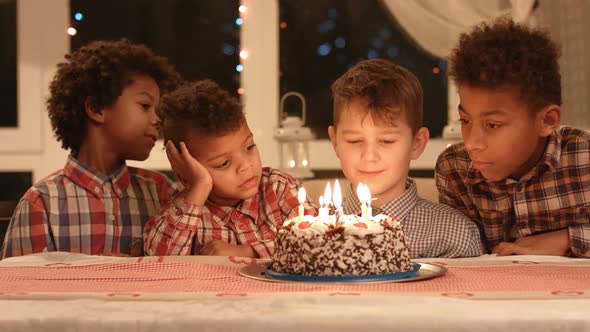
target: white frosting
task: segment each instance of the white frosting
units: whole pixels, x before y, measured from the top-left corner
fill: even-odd
[[[343,223],[341,225],[344,230],[344,235],[356,235],[360,237],[363,237],[368,234],[382,233],[384,231],[384,227],[379,222],[383,220],[393,224],[398,222],[386,215],[381,214],[366,221],[361,217],[354,215],[343,215],[342,219]],[[330,215],[327,221],[318,220],[318,217],[310,215],[304,215],[303,218],[296,217],[286,221],[283,226],[292,225],[291,229],[295,234],[316,235],[322,235],[329,229],[329,225],[335,225],[335,215]],[[302,223],[306,223],[306,225],[299,225]]]

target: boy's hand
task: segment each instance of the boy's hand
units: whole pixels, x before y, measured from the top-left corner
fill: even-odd
[[[530,236],[518,239],[514,243],[502,242],[493,248],[492,254],[497,254],[498,256],[513,255],[542,255],[563,256],[567,256],[570,251],[569,235],[567,229],[557,231],[549,232],[537,235]]]
[[[226,242],[219,240],[213,240],[201,246],[200,253],[202,255],[231,256],[248,257],[256,257],[256,253],[251,246],[247,244],[243,245],[230,244]]]
[[[203,205],[207,199],[212,189],[213,183],[212,178],[207,169],[190,154],[184,142],[180,142],[180,153],[172,141],[168,141],[166,144],[167,157],[170,163],[172,169],[175,173],[179,180],[187,190],[185,198],[187,202],[198,205]]]

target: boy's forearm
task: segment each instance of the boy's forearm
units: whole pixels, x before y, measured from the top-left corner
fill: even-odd
[[[183,195],[179,195],[159,216],[155,216],[146,223],[144,230],[144,250],[147,255],[190,255],[192,244],[196,236],[198,220],[202,217],[202,206],[192,205],[188,203]]]

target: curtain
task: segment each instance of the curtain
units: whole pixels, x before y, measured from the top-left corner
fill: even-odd
[[[588,35],[590,31],[590,0],[566,0],[560,1],[540,0],[538,11],[538,25],[549,29],[552,37],[561,47],[562,55],[559,62],[562,76],[562,124],[590,130],[590,41]]]
[[[529,20],[535,0],[443,0],[382,0],[386,8],[400,25],[419,46],[429,53],[440,58],[446,58],[458,40],[459,34],[469,31],[472,26],[484,21],[492,19],[502,15],[510,14],[517,21],[521,22]]]

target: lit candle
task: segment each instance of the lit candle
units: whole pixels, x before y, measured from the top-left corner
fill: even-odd
[[[298,199],[299,203],[298,212],[299,220],[301,221],[304,215],[304,207],[303,205],[306,199],[306,192],[304,188],[305,187],[301,187],[298,192]]]
[[[331,201],[331,190],[329,182],[328,181],[324,194],[324,196],[320,196],[319,200],[320,206],[319,213],[319,217],[320,221],[324,222],[328,222],[329,218],[329,205]]]
[[[343,213],[342,206],[342,195],[340,187],[338,180],[336,180],[334,186],[333,198],[333,202],[335,209],[336,221],[336,225],[343,223],[342,222],[342,217]]]
[[[372,216],[372,209],[371,205],[372,197],[368,185],[365,185],[365,192],[366,196],[367,210],[368,218],[371,218]]]
[[[366,197],[365,186],[362,182],[357,185],[357,196],[361,204],[361,216],[364,221],[368,221],[367,210]]]

